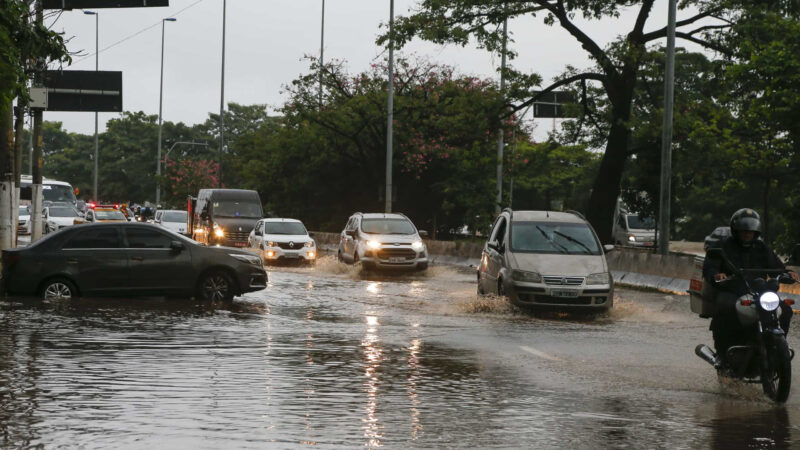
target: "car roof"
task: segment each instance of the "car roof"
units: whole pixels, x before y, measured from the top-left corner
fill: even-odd
[[[396,213],[356,213],[361,215],[363,218],[368,219],[382,218],[393,219],[399,219],[408,220],[406,216],[402,214]]]
[[[164,209],[166,210],[158,210],[157,213],[175,212],[187,213],[186,212],[188,211],[182,210],[171,210],[173,209],[168,210]]]
[[[300,220],[289,218],[265,218],[261,220],[264,222],[285,222],[302,223]]]
[[[585,219],[574,213],[570,212],[546,211],[513,211],[511,218],[513,222],[530,221],[578,223],[586,223]]]

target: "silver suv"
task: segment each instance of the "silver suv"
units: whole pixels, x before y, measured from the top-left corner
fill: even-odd
[[[360,261],[365,269],[390,269],[425,270],[428,266],[428,256],[426,247],[413,223],[404,214],[378,213],[367,214],[361,213],[355,213],[349,219],[341,234],[337,254],[339,260],[348,263],[354,264]]]
[[[494,293],[507,296],[514,304],[521,306],[540,306],[577,308],[595,310],[609,310],[613,305],[613,282],[605,257],[605,251],[614,250],[612,245],[602,246],[590,224],[579,213],[544,211],[513,211],[507,208],[500,215],[494,224],[488,241],[485,245],[477,274],[479,294]]]

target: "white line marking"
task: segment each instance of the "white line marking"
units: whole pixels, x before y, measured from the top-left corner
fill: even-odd
[[[555,361],[560,361],[560,359],[556,357],[527,346],[520,346],[520,348],[524,351],[539,357],[550,360]]]

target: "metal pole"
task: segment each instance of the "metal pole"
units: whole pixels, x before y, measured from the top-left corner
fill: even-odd
[[[323,101],[323,76],[324,54],[324,43],[325,21],[325,0],[322,0],[321,34],[320,54],[319,63],[319,104],[321,108]]]
[[[31,244],[41,238],[42,234],[42,144],[43,140],[42,135],[43,109],[35,109],[33,115],[33,150],[32,181],[31,236],[30,240]],[[34,78],[34,86],[39,87],[43,84],[41,68],[45,65],[43,61],[37,60]],[[36,23],[43,26],[43,7],[42,0],[36,0]]]
[[[658,253],[666,256],[669,252],[670,226],[671,174],[671,154],[673,127],[674,72],[675,50],[676,4],[676,0],[669,0],[668,23],[664,103],[664,116],[662,142],[661,163],[660,215],[659,220],[660,236],[658,244]]]
[[[503,163],[504,141],[504,136],[503,127],[501,122],[498,132],[497,161],[497,195],[496,199],[495,212],[500,213],[502,206],[502,193]],[[503,24],[503,37],[501,62],[500,94],[503,99],[505,88],[505,80],[504,73],[506,66],[507,27],[507,17]]]
[[[98,120],[98,112],[95,112],[95,125],[94,142],[95,146],[94,151],[93,194],[95,198],[95,201],[99,201],[98,186],[99,156]],[[94,14],[96,19],[96,71],[99,71],[99,15],[96,11]]]
[[[162,19],[161,65],[160,80],[159,105],[158,124],[157,162],[157,181],[156,198],[155,202],[157,207],[160,202],[160,191],[161,161],[162,139],[162,116],[163,94],[163,84],[164,62],[164,48],[165,26],[165,21],[171,21],[173,22],[177,19],[171,18]]]
[[[226,26],[226,0],[223,0],[223,17],[222,40],[222,52],[221,75],[221,87],[220,110],[220,136],[218,162],[219,166],[218,173],[218,187],[222,187],[222,179],[223,173],[222,168],[224,144],[224,112],[225,108],[224,103],[224,90],[225,84],[224,80],[225,72],[225,48]]]
[[[393,147],[393,101],[394,89],[393,82],[394,74],[393,61],[394,45],[393,38],[394,0],[390,0],[389,43],[388,87],[387,126],[387,145],[386,168],[385,205],[385,213],[392,213],[392,169]]]

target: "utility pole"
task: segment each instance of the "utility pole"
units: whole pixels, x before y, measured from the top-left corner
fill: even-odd
[[[320,54],[319,61],[319,105],[321,109],[323,102],[323,76],[324,54],[324,44],[325,22],[325,0],[322,0],[321,34]]]
[[[13,239],[14,231],[13,227],[12,210],[14,203],[14,175],[13,177],[14,157],[13,107],[11,100],[4,101],[0,105],[0,129],[3,135],[0,144],[0,249],[8,249],[14,247]]]
[[[20,96],[18,99],[18,104],[15,111],[16,115],[14,143],[14,204],[12,210],[12,216],[13,230],[12,235],[13,245],[17,247],[17,233],[19,221],[19,209],[21,185],[22,159],[24,130],[24,122],[26,105]]]
[[[95,112],[94,116],[95,122],[94,140],[93,183],[93,190],[92,194],[96,203],[99,201],[98,188],[99,155],[98,122],[98,112]],[[84,11],[84,15],[92,15],[95,17],[96,25],[96,71],[99,71],[99,13],[92,11]]]
[[[660,205],[658,253],[665,256],[669,253],[671,202],[671,176],[673,117],[674,79],[675,44],[676,12],[676,0],[669,0],[666,63],[664,105],[664,116],[662,140]]]
[[[155,199],[156,207],[159,207],[160,201],[161,183],[160,179],[161,173],[162,128],[162,116],[163,94],[164,53],[164,47],[165,23],[168,21],[173,22],[177,20],[174,18],[163,18],[162,23],[161,58],[160,82],[159,101],[158,128],[157,159],[157,187]]]
[[[42,185],[43,178],[42,173],[43,166],[42,155],[42,146],[43,138],[42,134],[43,110],[36,108],[33,114],[33,155],[31,197],[31,244],[41,238],[42,234],[42,196],[43,192]],[[43,76],[42,71],[45,66],[45,61],[37,60],[35,64],[34,86],[39,87],[43,86]],[[38,25],[43,25],[43,7],[42,0],[36,0],[36,21]],[[97,164],[96,158],[94,163]]]
[[[389,42],[388,84],[387,127],[386,179],[385,196],[385,213],[392,213],[392,195],[393,191],[392,180],[393,137],[393,102],[394,88],[393,84],[394,72],[394,63],[393,59],[394,51],[393,20],[394,22],[394,0],[390,0]]]
[[[501,122],[498,131],[497,162],[497,195],[496,199],[495,212],[499,213],[502,208],[503,172],[504,135],[504,133],[501,118]],[[508,20],[506,17],[503,24],[503,36],[501,62],[500,90],[501,98],[504,98],[505,84],[505,79],[504,74],[506,67],[507,28]]]
[[[218,175],[218,187],[222,187],[223,179],[222,180],[223,173],[222,164],[223,166],[224,135],[224,112],[225,108],[224,103],[224,90],[225,84],[224,80],[225,74],[225,46],[226,24],[226,0],[223,0],[223,16],[222,39],[222,52],[221,75],[221,88],[220,111],[220,138],[218,156],[218,162],[219,166]]]

